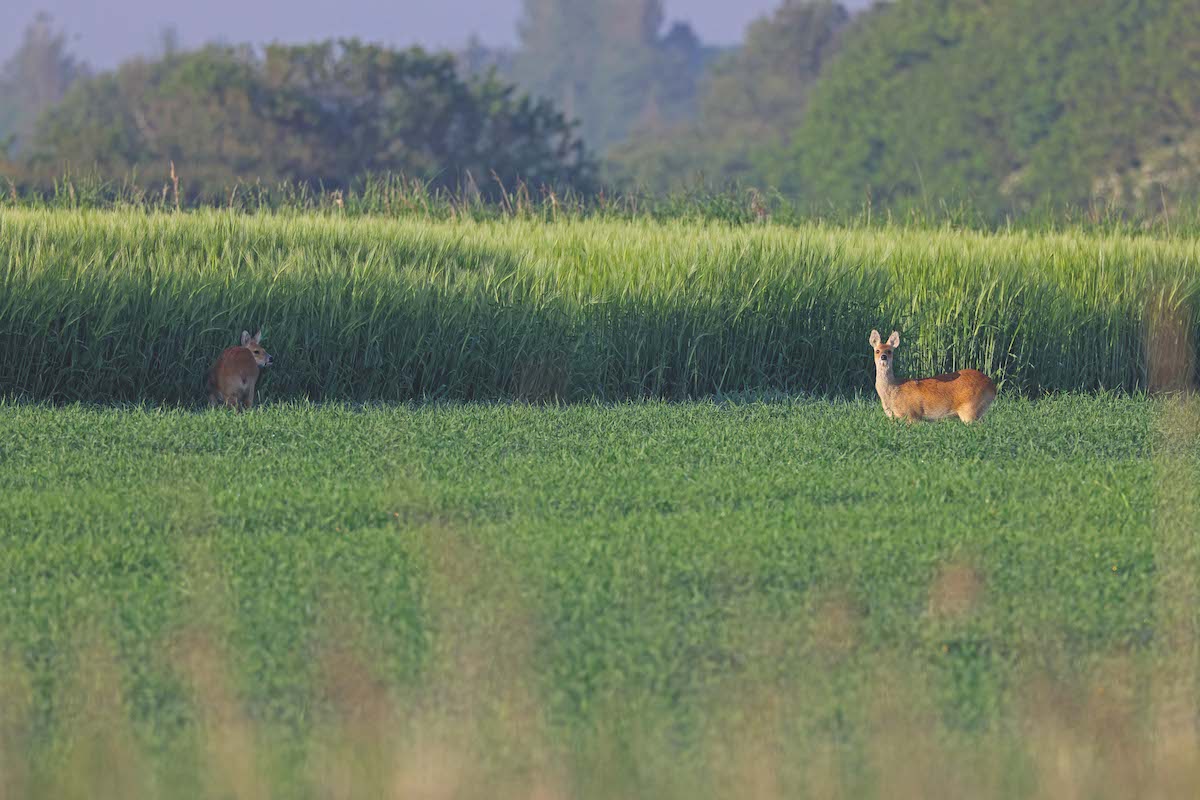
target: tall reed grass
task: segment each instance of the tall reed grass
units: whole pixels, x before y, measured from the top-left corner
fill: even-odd
[[[260,386],[264,397],[396,401],[419,398],[567,400],[697,396],[763,390],[845,395],[871,391],[866,335],[873,327],[901,331],[901,374],[924,374],[970,366],[990,372],[1007,391],[1033,394],[1066,390],[1142,391],[1150,386],[1145,331],[1154,316],[1182,317],[1185,329],[1200,330],[1200,246],[1194,238],[1072,232],[983,234],[946,229],[731,226],[717,223],[507,219],[494,221],[247,215],[209,210],[186,214],[8,209],[0,215],[0,394],[48,400],[199,402],[208,365],[244,329],[264,328],[264,342],[277,364]]]
[[[305,182],[237,183],[209,196],[187,193],[187,175],[176,170],[173,162],[160,176],[130,176],[116,181],[93,172],[67,173],[50,181],[21,181],[0,175],[0,209],[119,210],[147,213],[202,209],[218,209],[250,214],[297,214],[482,221],[514,218],[550,222],[585,219],[636,221],[700,221],[742,225],[766,222],[796,226],[822,221],[849,227],[888,227],[899,224],[929,229],[943,227],[989,231],[1020,229],[1045,232],[1074,230],[1156,236],[1195,235],[1200,231],[1200,197],[1185,197],[1179,202],[1154,209],[1132,209],[1099,199],[1087,205],[1066,205],[1047,202],[1032,208],[984,211],[965,200],[932,200],[899,209],[873,207],[869,198],[858,208],[802,205],[779,191],[738,184],[714,185],[698,180],[670,194],[649,193],[634,187],[616,187],[585,193],[568,189],[562,192],[521,182],[499,188],[498,197],[486,198],[474,187],[443,188],[400,174],[364,174],[339,187],[315,186]]]

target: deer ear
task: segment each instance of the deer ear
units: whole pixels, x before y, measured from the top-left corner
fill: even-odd
[[[888,340],[888,344],[894,348],[899,346],[900,342],[900,337],[899,332],[893,331],[890,336]]]
[[[243,347],[248,345],[251,340],[250,334],[244,330],[241,334],[241,344]]]
[[[262,334],[261,328],[260,330],[256,332],[255,336],[253,337],[253,341],[255,344],[259,344],[261,340]]]
[[[869,339],[869,343],[874,347],[878,347],[881,341],[880,333],[876,330],[872,330]]]

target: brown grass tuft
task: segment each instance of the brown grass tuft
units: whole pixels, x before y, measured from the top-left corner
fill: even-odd
[[[244,800],[269,796],[269,782],[261,766],[256,730],[239,702],[229,677],[231,661],[211,635],[199,628],[185,633],[177,639],[172,650],[172,660],[189,686],[200,725],[204,768],[212,783],[209,788],[219,796]]]
[[[960,561],[952,561],[941,566],[932,581],[929,590],[927,608],[930,616],[936,619],[951,620],[961,620],[971,615],[982,601],[985,585],[982,575],[968,563]]]
[[[130,723],[119,670],[114,653],[103,637],[94,632],[86,632],[79,637],[78,664],[73,684],[65,694],[65,703],[58,709],[67,729],[66,746],[62,765],[51,774],[48,781],[31,793],[51,797],[123,800],[132,797],[147,796],[152,774],[144,760]]]
[[[810,632],[811,642],[816,652],[825,657],[837,660],[847,657],[857,646],[860,640],[861,610],[849,596],[839,591],[834,591],[817,600],[811,613],[811,625]]]

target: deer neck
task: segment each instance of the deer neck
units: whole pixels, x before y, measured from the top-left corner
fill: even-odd
[[[893,364],[889,363],[886,369],[876,364],[876,377],[875,386],[880,397],[887,400],[895,391],[898,384],[894,374]]]

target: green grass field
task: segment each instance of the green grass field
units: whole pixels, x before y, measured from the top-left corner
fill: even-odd
[[[1127,797],[1133,788],[1195,786],[1196,647],[1200,456],[1196,407],[1115,396],[1064,395],[1034,402],[1003,395],[980,426],[892,424],[874,402],[801,400],[595,405],[457,404],[362,408],[277,404],[246,413],[0,404],[0,638],[4,657],[0,773],[11,796],[275,796],[812,797]]]

